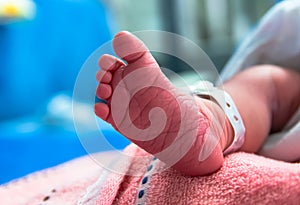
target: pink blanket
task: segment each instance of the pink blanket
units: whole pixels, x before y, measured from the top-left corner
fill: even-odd
[[[0,188],[0,200],[1,204],[88,204],[102,204],[106,205],[111,204],[177,204],[299,204],[300,200],[300,164],[294,163],[287,163],[270,159],[255,155],[241,152],[232,154],[226,157],[223,167],[216,173],[209,176],[201,177],[186,177],[171,169],[152,174],[154,170],[160,167],[161,162],[141,150],[135,146],[131,145],[124,151],[136,155],[146,155],[148,160],[142,161],[138,158],[131,160],[123,169],[129,173],[143,172],[142,176],[126,176],[110,172],[96,164],[90,157],[80,158],[57,167],[36,173],[19,180],[10,183]],[[107,156],[107,154],[100,153],[97,157]]]

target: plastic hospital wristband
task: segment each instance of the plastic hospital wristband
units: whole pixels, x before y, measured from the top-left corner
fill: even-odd
[[[201,81],[196,84],[192,86],[190,86],[190,89],[192,89],[192,94],[201,97],[215,101],[223,110],[225,113],[229,121],[232,126],[234,133],[234,137],[233,141],[229,147],[224,151],[224,155],[234,152],[240,149],[244,143],[245,127],[241,117],[237,109],[235,104],[229,94],[225,91],[215,87],[214,86],[211,82],[207,81]]]

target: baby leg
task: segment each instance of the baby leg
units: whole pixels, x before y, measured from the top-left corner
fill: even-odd
[[[269,133],[275,132],[281,130],[298,108],[300,103],[300,76],[299,72],[271,65],[260,65],[248,69],[238,74],[224,84],[224,88],[231,96],[235,102],[243,119],[246,129],[244,146],[240,149],[249,152],[256,152],[259,150]]]

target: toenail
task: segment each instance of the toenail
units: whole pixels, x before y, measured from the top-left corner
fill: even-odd
[[[115,38],[122,36],[126,34],[132,35],[131,34],[131,33],[127,31],[122,31],[118,33],[115,35]]]
[[[108,70],[117,62],[119,61],[113,56],[109,56],[111,55],[104,54],[100,59],[99,62],[99,66],[104,70]]]

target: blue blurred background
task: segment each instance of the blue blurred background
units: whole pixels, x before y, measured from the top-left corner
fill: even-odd
[[[77,136],[72,123],[72,92],[76,77],[81,67],[90,54],[97,48],[111,39],[118,30],[127,30],[134,31],[151,29],[168,31],[180,34],[190,39],[202,47],[209,55],[220,71],[236,47],[262,15],[277,1],[273,0],[229,0],[220,2],[219,0],[189,0],[185,1],[177,0],[149,0],[145,1],[135,0],[130,1],[122,0],[54,0],[48,1],[36,0],[30,2],[32,7],[26,10],[24,15],[10,9],[10,13],[3,13],[0,6],[0,137],[0,184],[25,175],[31,172],[53,166],[66,161],[87,154]],[[189,73],[179,62],[167,56],[159,56],[160,60],[165,66],[188,77]],[[121,149],[129,143],[108,126],[104,131],[110,136],[120,138],[114,144],[114,148]],[[101,142],[94,142],[99,143],[98,152],[107,149],[101,146]],[[93,133],[89,136],[93,141]]]
[[[0,94],[1,98],[0,105],[0,161],[1,165],[0,178],[0,184],[34,171],[59,164],[72,158],[87,154],[78,139],[71,122],[71,96],[75,80],[81,67],[90,54],[98,47],[111,39],[114,27],[113,20],[104,4],[96,0],[78,0],[74,1],[64,0],[53,0],[49,1],[37,0],[33,2],[30,18],[14,16],[3,17],[0,26]]]

